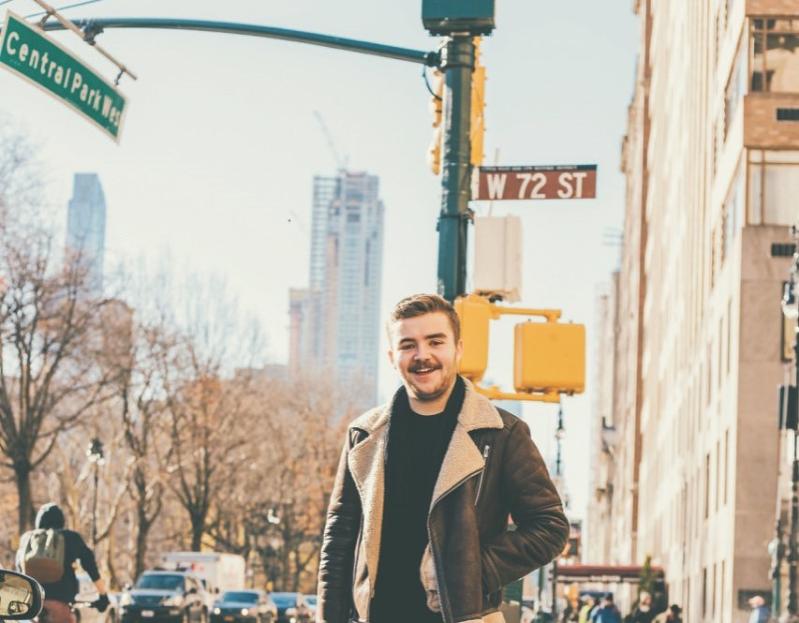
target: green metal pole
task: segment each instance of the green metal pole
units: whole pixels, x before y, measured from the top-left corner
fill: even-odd
[[[472,35],[454,35],[448,41],[442,52],[441,67],[446,77],[446,88],[444,118],[444,143],[442,163],[442,204],[438,223],[439,241],[438,270],[438,289],[440,294],[451,302],[466,291],[466,266],[467,236],[470,214],[468,206],[471,176],[470,151],[471,90],[475,51]]]

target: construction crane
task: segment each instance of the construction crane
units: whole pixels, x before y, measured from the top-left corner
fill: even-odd
[[[348,156],[341,157],[337,149],[331,133],[320,112],[315,110],[314,114],[320,126],[335,161],[338,170],[346,170],[348,162]]]

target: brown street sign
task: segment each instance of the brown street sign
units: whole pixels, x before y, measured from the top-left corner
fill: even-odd
[[[481,201],[504,200],[586,199],[596,198],[596,185],[597,165],[544,165],[535,166],[480,167],[475,182],[472,195],[473,200]]]

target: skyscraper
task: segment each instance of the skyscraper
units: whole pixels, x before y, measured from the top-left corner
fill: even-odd
[[[106,203],[99,177],[96,173],[76,173],[74,177],[73,195],[69,202],[66,244],[68,253],[78,255],[88,274],[87,282],[91,290],[95,292],[102,290],[105,243],[106,215]]]
[[[383,224],[384,207],[379,198],[379,181],[376,176],[340,170],[336,177],[315,177],[312,211],[309,288],[291,290],[291,338],[290,369],[295,373],[302,369],[326,369],[332,371],[340,382],[363,388],[363,404],[376,402],[382,268]]]

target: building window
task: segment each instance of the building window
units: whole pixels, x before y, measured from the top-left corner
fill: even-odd
[[[726,375],[729,376],[731,369],[731,352],[733,343],[732,342],[732,328],[733,324],[732,307],[732,300],[728,301],[727,320],[727,330],[726,371]]]
[[[746,90],[748,70],[747,67],[747,57],[742,40],[739,45],[725,91],[724,122],[724,140],[726,141],[731,126]]]
[[[786,18],[752,18],[750,22],[751,26],[751,66],[750,91],[755,92],[771,92],[794,93],[799,92],[799,20]]]
[[[708,599],[707,583],[708,577],[707,568],[703,568],[702,573],[702,618],[704,619],[707,613],[707,597]]]
[[[779,151],[751,150],[749,154],[748,174],[749,178],[749,207],[748,211],[750,224],[789,225],[794,224],[796,211],[795,198],[799,193],[799,151]]]
[[[721,498],[722,479],[720,467],[721,457],[721,443],[719,439],[716,446],[715,475],[715,494],[714,492],[715,500],[715,510],[718,511],[720,506]]]
[[[707,520],[709,516],[710,506],[710,472],[711,460],[710,453],[707,453],[706,457],[705,466],[705,489],[704,512],[704,516]]]
[[[724,462],[723,485],[723,500],[725,506],[728,500],[728,472],[729,466],[728,462],[729,454],[729,429],[725,430],[724,443]]]
[[[723,264],[730,252],[732,245],[736,238],[738,230],[743,220],[742,216],[745,191],[744,186],[743,163],[739,163],[729,188],[724,202],[722,208],[721,239],[721,263]]]
[[[712,581],[711,600],[711,617],[715,617],[716,611],[717,580],[717,565],[715,562],[713,565]]]

